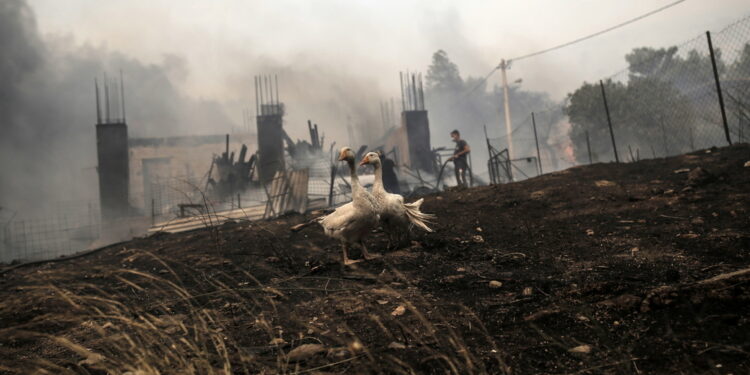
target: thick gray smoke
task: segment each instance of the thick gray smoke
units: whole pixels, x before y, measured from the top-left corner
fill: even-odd
[[[44,208],[50,202],[95,199],[97,193],[95,134],[96,115],[93,79],[107,71],[114,76],[122,70],[124,75],[127,116],[130,136],[156,136],[226,132],[236,125],[228,118],[220,105],[212,101],[194,99],[181,94],[173,83],[186,73],[183,61],[177,56],[166,56],[161,64],[148,64],[102,47],[80,46],[65,38],[42,37],[39,33],[33,12],[24,0],[3,0],[0,4],[0,129],[0,206],[10,209]]]

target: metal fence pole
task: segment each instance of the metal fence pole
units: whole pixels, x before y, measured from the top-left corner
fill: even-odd
[[[714,50],[712,45],[712,41],[710,31],[706,31],[706,33],[712,66],[715,80],[718,97],[722,118],[722,120],[726,138],[729,145],[732,145],[725,108],[721,87],[717,65],[716,63]]]
[[[605,92],[604,86],[602,80],[600,80],[600,84],[602,95],[604,105],[610,134],[614,153],[616,162],[619,163],[619,158],[616,146],[615,138],[613,132],[611,119]]]
[[[331,174],[329,192],[329,207],[333,205],[333,195],[334,187],[336,172],[336,165],[332,165],[331,168]]]
[[[535,141],[537,154],[537,159],[539,171],[540,176],[543,173],[540,154],[539,145],[536,127],[535,122],[535,116],[533,112],[531,114],[533,130],[534,132]]]

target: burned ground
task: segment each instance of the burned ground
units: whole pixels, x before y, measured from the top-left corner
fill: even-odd
[[[129,374],[182,373],[550,373],[750,373],[750,284],[750,168],[742,167],[750,158],[750,146],[738,145],[675,157],[622,164],[598,164],[570,169],[517,183],[450,191],[426,197],[423,209],[439,216],[433,233],[417,233],[410,247],[384,252],[385,237],[377,232],[370,240],[370,248],[384,253],[381,258],[345,270],[338,264],[339,249],[316,225],[294,233],[289,228],[310,218],[297,215],[261,222],[236,222],[182,234],[158,234],[109,247],[84,257],[5,270],[0,279],[0,372],[28,374],[45,369],[51,373]]]

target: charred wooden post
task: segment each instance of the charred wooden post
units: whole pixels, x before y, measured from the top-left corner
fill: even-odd
[[[251,156],[249,160],[245,161],[247,154],[247,146],[243,144],[235,162],[234,157],[235,153],[229,150],[229,138],[227,134],[227,140],[226,151],[219,156],[215,156],[209,172],[209,177],[215,165],[218,181],[213,180],[212,176],[209,180],[209,185],[213,187],[212,194],[221,199],[229,198],[234,199],[234,196],[247,189],[252,179],[252,170],[256,160],[255,155]]]

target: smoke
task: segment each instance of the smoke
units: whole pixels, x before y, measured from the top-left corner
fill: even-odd
[[[245,68],[239,71],[228,73],[225,88],[225,95],[241,98],[247,98],[245,102],[229,101],[225,103],[228,113],[241,113],[242,108],[248,108],[251,113],[255,113],[254,75],[263,74],[278,77],[279,91],[279,99],[285,106],[284,129],[291,137],[310,141],[307,126],[307,119],[318,124],[321,136],[325,136],[325,149],[334,141],[338,148],[347,145],[349,141],[346,125],[351,125],[353,130],[354,147],[364,144],[375,146],[373,142],[383,135],[384,131],[381,122],[379,102],[387,97],[376,80],[363,74],[340,69],[334,66],[316,62],[314,57],[302,53],[293,58],[294,64],[262,56],[248,54],[237,56],[236,60],[246,62]],[[254,120],[250,128],[255,130]],[[397,74],[392,81],[397,82]]]
[[[95,199],[97,191],[95,127],[96,118],[93,79],[107,72],[116,76],[122,69],[125,79],[126,110],[130,136],[158,136],[226,132],[235,125],[218,102],[186,96],[175,86],[189,74],[180,56],[166,55],[160,64],[147,64],[102,46],[78,45],[69,37],[42,37],[38,31],[33,11],[24,0],[7,0],[0,3],[0,49],[3,57],[0,61],[0,161],[0,206],[12,209],[45,208],[51,202]]]

